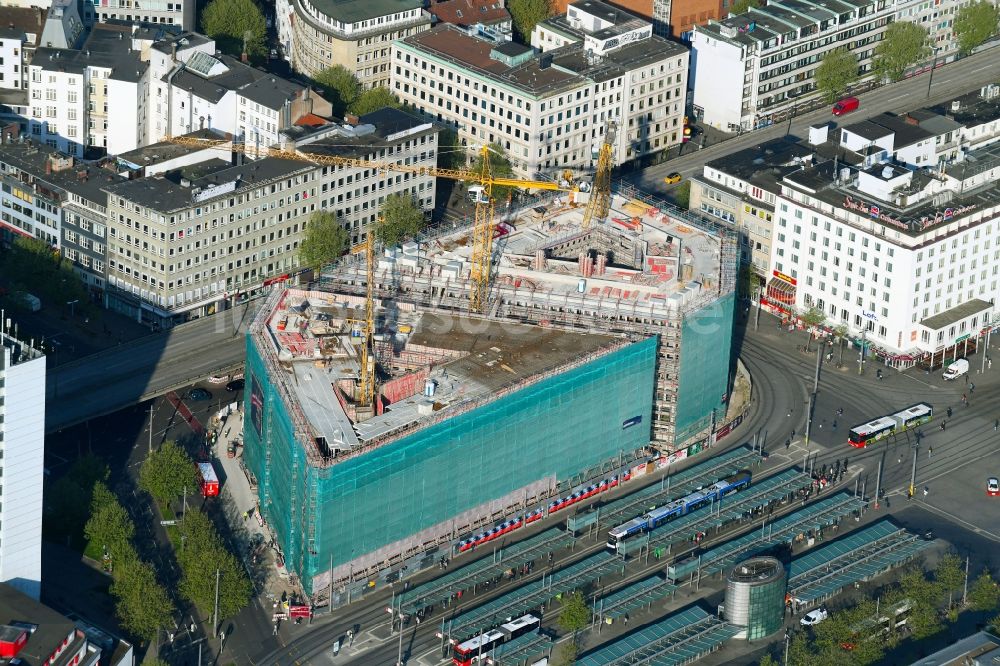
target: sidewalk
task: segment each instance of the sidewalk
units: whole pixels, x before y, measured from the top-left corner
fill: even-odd
[[[218,429],[219,436],[211,456],[217,461],[222,480],[221,498],[232,503],[236,511],[232,514],[242,518],[242,526],[238,524],[232,526],[234,532],[239,531],[241,527],[247,531],[250,543],[261,542],[261,546],[255,549],[255,553],[240,553],[250,566],[261,565],[267,576],[258,591],[261,606],[279,611],[274,605],[284,593],[290,596],[298,590],[290,583],[287,569],[278,566],[276,552],[267,546],[271,541],[271,536],[259,511],[258,495],[251,488],[247,475],[241,466],[243,451],[243,413],[241,400],[222,408],[222,417],[218,424],[214,416],[207,427]],[[227,452],[230,442],[238,442],[236,458],[229,458]],[[227,417],[226,413],[234,403],[235,408]]]

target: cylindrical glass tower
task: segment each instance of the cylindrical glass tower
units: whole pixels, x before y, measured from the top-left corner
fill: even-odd
[[[737,565],[728,573],[725,603],[725,612],[726,620],[743,630],[734,637],[754,640],[766,637],[778,631],[783,626],[787,581],[786,570],[780,561],[772,557],[754,557]]]

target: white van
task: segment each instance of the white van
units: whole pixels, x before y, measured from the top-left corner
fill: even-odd
[[[943,374],[943,379],[948,380],[953,380],[968,373],[970,365],[967,359],[958,359],[947,367]]]

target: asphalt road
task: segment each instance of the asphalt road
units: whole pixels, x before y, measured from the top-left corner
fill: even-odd
[[[851,124],[888,111],[899,113],[942,102],[997,81],[1000,76],[1000,57],[995,50],[988,50],[940,67],[934,73],[930,99],[927,95],[929,75],[923,75],[894,84],[882,87],[860,95],[861,105],[857,111],[838,119],[832,116],[827,106],[794,118],[790,129],[787,121],[764,129],[746,133],[738,137],[698,150],[694,145],[684,149],[681,156],[623,177],[649,191],[661,191],[667,189],[662,179],[670,172],[679,172],[686,179],[701,172],[705,163],[736,151],[756,146],[763,142],[782,137],[787,133],[807,139],[809,125],[824,122],[834,122],[839,125]]]

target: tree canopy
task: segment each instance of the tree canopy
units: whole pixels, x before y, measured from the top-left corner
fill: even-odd
[[[110,555],[113,567],[117,567],[135,554],[130,542],[135,534],[135,526],[126,510],[103,482],[95,483],[91,509],[91,515],[84,528],[84,532],[88,540]]]
[[[76,301],[75,312],[80,313],[89,306],[90,301],[88,291],[73,267],[73,263],[64,258],[43,240],[18,236],[9,249],[0,250],[0,282],[12,293],[23,291],[40,297],[43,308],[66,307],[67,302]],[[15,307],[23,307],[18,299]]]
[[[468,152],[461,142],[456,131],[447,127],[439,133],[438,146],[437,165],[439,168],[452,169],[462,169],[466,167],[468,160]]]
[[[962,7],[958,11],[954,21],[953,31],[961,53],[967,54],[996,34],[1000,23],[1000,9],[992,3],[985,0],[978,0]]]
[[[760,0],[737,0],[731,4],[728,11],[732,14],[737,15],[745,13],[752,8],[760,7]]]
[[[874,72],[879,79],[887,79],[894,82],[900,80],[908,67],[926,60],[931,54],[930,40],[927,30],[918,24],[908,21],[900,21],[891,24],[876,47],[873,63]]]
[[[857,56],[845,48],[839,48],[826,53],[814,76],[817,89],[822,92],[827,100],[831,102],[840,97],[859,77]]]
[[[137,559],[124,561],[116,570],[115,580],[112,584],[111,591],[117,600],[116,612],[124,628],[132,634],[147,640],[152,640],[160,629],[170,626],[175,609],[173,602],[165,587],[157,581],[155,570],[150,564]]]
[[[377,223],[376,234],[382,244],[389,246],[398,245],[412,238],[423,229],[425,221],[424,213],[411,196],[397,193],[387,196],[381,207],[381,213],[382,219]]]
[[[995,611],[1000,604],[1000,588],[988,569],[984,569],[982,573],[973,581],[969,588],[968,598],[972,608],[978,611]]]
[[[299,247],[299,257],[302,265],[317,270],[340,257],[347,251],[350,241],[350,236],[348,232],[342,225],[335,214],[330,211],[317,211],[311,215],[305,230],[304,236]]]
[[[675,188],[670,195],[674,200],[677,206],[683,209],[689,209],[690,203],[691,181],[686,180]]]
[[[139,483],[141,488],[160,501],[172,501],[182,496],[186,488],[188,493],[193,493],[197,485],[194,463],[185,450],[173,441],[167,441],[159,448],[150,453],[140,468]]]
[[[537,23],[551,16],[552,8],[548,0],[510,0],[507,4],[507,8],[511,15],[514,33],[516,38],[523,43],[530,44],[531,33]]]
[[[313,79],[314,83],[321,88],[333,107],[333,115],[338,117],[342,116],[361,94],[361,86],[354,73],[339,64],[320,71]]]
[[[252,592],[252,585],[243,566],[232,553],[227,550],[209,518],[198,509],[189,509],[181,526],[182,548],[177,554],[177,559],[182,571],[182,575],[179,590],[184,597],[198,608],[204,616],[209,617],[214,609],[217,570],[219,574],[219,618],[233,617],[249,603]]]
[[[558,626],[565,631],[574,633],[583,629],[589,624],[591,616],[590,608],[586,602],[581,591],[575,590],[563,599],[561,612],[557,620]]]
[[[510,160],[504,148],[495,142],[488,145],[490,172],[493,177],[513,177],[513,171]],[[492,195],[494,202],[501,204],[505,203],[508,197],[516,188],[505,186],[492,186]],[[477,151],[476,157],[470,170],[476,173],[481,173],[483,165],[483,158],[482,153]]]
[[[215,40],[220,51],[239,58],[243,52],[245,36],[247,55],[254,60],[261,60],[266,54],[266,23],[264,15],[259,6],[252,0],[211,0],[205,7],[201,15],[201,32]]]
[[[393,108],[399,108],[403,105],[396,96],[386,87],[379,86],[365,91],[352,102],[350,106],[351,113],[361,116],[386,107]]]

